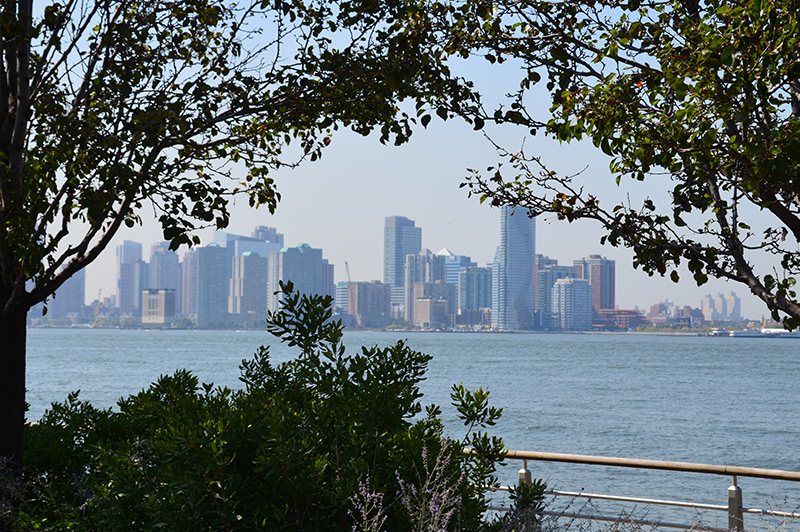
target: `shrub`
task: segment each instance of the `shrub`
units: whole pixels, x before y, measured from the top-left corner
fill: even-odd
[[[119,411],[98,409],[70,394],[64,403],[54,404],[37,425],[28,426],[24,485],[21,512],[23,526],[48,530],[294,530],[350,530],[355,526],[353,503],[359,492],[381,493],[382,526],[386,530],[408,530],[410,514],[400,501],[404,481],[429,468],[426,456],[443,458],[438,480],[457,502],[458,519],[450,519],[448,529],[479,529],[486,504],[481,486],[496,484],[495,467],[503,458],[502,441],[480,431],[498,418],[502,411],[487,406],[488,392],[454,387],[453,400],[467,427],[467,436],[459,443],[443,438],[439,407],[428,406],[423,413],[419,388],[431,356],[415,351],[402,341],[384,348],[368,347],[349,355],[342,341],[342,323],[331,321],[331,297],[298,295],[288,283],[281,312],[268,317],[268,331],[299,352],[295,359],[278,365],[271,364],[267,346],[241,364],[242,391],[201,383],[186,369],[161,378],[148,389],[119,401]],[[467,443],[477,449],[475,455],[463,456],[462,449]]]

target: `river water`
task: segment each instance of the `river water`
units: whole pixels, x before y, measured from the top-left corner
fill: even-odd
[[[362,345],[384,345],[406,338],[412,348],[434,355],[423,389],[425,400],[442,406],[449,434],[457,439],[464,433],[450,404],[449,393],[453,383],[490,389],[492,405],[504,408],[503,418],[492,432],[503,437],[509,449],[705,463],[800,471],[800,340],[773,338],[732,338],[622,334],[527,334],[380,332],[353,331],[345,334],[345,343],[353,350]],[[84,329],[32,329],[28,331],[28,418],[36,421],[52,401],[62,401],[68,392],[80,389],[82,398],[102,407],[112,407],[119,397],[141,390],[162,375],[183,367],[192,370],[202,381],[238,388],[238,362],[251,356],[259,345],[275,343],[268,333],[255,331],[167,331]],[[563,490],[724,504],[730,477],[537,462],[528,467],[551,486]],[[740,478],[745,507],[765,508],[767,504],[794,511],[800,504],[800,483]],[[696,518],[692,510],[641,509],[636,510],[648,518],[686,522]],[[502,481],[513,482],[520,464],[512,460],[501,474]],[[712,512],[702,515],[703,523],[725,526],[727,517]],[[278,362],[294,355],[283,345],[273,345],[273,360]],[[597,503],[605,515],[616,515],[617,506]],[[759,517],[746,517],[747,526],[759,526]],[[800,530],[800,521],[787,529]]]

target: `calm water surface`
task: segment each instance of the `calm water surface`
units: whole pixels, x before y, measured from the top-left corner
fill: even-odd
[[[492,404],[504,408],[503,418],[494,430],[513,449],[721,464],[800,471],[800,339],[682,337],[637,335],[409,333],[347,332],[344,340],[352,350],[363,344],[387,344],[405,338],[413,348],[434,355],[423,389],[426,401],[441,405],[450,436],[459,437],[464,433],[450,405],[449,392],[453,383],[490,389]],[[238,364],[260,345],[273,342],[266,332],[31,329],[28,334],[28,383],[29,419],[37,419],[53,401],[62,401],[68,392],[80,389],[82,398],[102,407],[113,406],[119,397],[141,390],[162,375],[183,367],[190,369],[203,381],[238,388]],[[729,477],[542,463],[532,463],[532,472],[560,489],[723,504]],[[793,511],[800,503],[800,485],[787,482],[740,479],[747,507],[764,507],[767,500]],[[652,509],[648,517],[685,521],[692,515]],[[272,351],[276,363],[294,355],[279,344]],[[511,462],[502,479],[512,480],[520,464]]]

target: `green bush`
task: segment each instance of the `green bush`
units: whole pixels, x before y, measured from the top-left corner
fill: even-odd
[[[459,442],[443,438],[439,407],[431,406],[422,411],[419,386],[431,357],[411,349],[402,341],[385,348],[367,347],[348,355],[342,341],[342,324],[331,321],[331,298],[295,294],[287,284],[283,310],[269,318],[268,331],[299,352],[296,359],[272,366],[267,347],[261,347],[252,359],[241,362],[243,389],[236,391],[201,383],[185,369],[161,378],[148,389],[120,401],[118,411],[96,409],[72,393],[63,404],[54,404],[38,424],[27,427],[21,526],[32,529],[113,531],[118,530],[284,530],[301,531],[352,530],[357,524],[359,494],[381,494],[381,530],[409,530],[414,517],[400,502],[405,488],[422,479],[419,472],[428,470],[427,457],[436,457],[438,490],[449,495],[454,511],[445,523],[447,529],[478,530],[487,504],[482,486],[496,483],[495,468],[504,456],[501,439],[480,432],[499,418],[501,411],[487,406],[488,392],[454,387],[453,401],[465,423],[467,436]],[[467,457],[461,451],[466,444],[478,451]]]

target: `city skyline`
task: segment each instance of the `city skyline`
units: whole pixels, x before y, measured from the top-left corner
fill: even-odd
[[[242,306],[242,298],[255,292],[271,292],[279,279],[292,279],[301,292],[337,295],[337,306],[347,306],[347,290],[341,293],[343,282],[334,287],[333,266],[322,256],[323,250],[311,248],[308,244],[280,247],[284,237],[276,228],[256,226],[248,236],[215,231],[212,243],[186,251],[180,263],[178,254],[168,250],[163,241],[144,246],[140,242],[124,241],[116,249],[119,280],[116,298],[91,305],[96,309],[118,308],[118,316],[144,316],[145,306],[143,300],[139,311],[136,303],[123,304],[126,270],[122,266],[137,266],[136,291],[142,294],[162,290],[173,293],[172,309],[176,317],[193,317],[201,327],[224,323],[229,314],[250,314],[254,318],[265,315],[266,293],[257,298],[260,302]],[[513,242],[522,239],[529,242],[526,252],[517,254],[522,266],[533,264],[538,284],[538,308],[542,313],[533,324],[501,323],[503,318],[494,319],[494,326],[503,330],[564,328],[554,313],[563,313],[564,306],[555,302],[555,280],[562,278],[584,278],[594,294],[590,299],[588,308],[595,307],[593,323],[608,323],[622,315],[613,311],[657,317],[660,324],[679,322],[690,315],[699,320],[740,320],[740,300],[734,292],[704,295],[699,304],[676,304],[667,297],[638,310],[615,307],[615,262],[599,255],[590,255],[572,261],[572,266],[559,264],[555,259],[535,253],[533,238],[535,221],[525,216],[512,216],[507,208],[499,237],[501,244],[522,250],[525,246],[514,246]],[[492,317],[476,312],[498,306],[489,300],[481,305],[464,304],[471,296],[459,283],[465,273],[478,274],[484,269],[489,274],[487,288],[493,284],[490,269],[480,267],[467,256],[456,255],[446,247],[436,253],[426,249],[406,256],[406,282],[412,281],[413,290],[406,290],[404,306],[391,314],[422,327],[434,325],[439,319],[429,322],[430,311],[453,315],[458,308],[469,312],[456,320],[456,325],[489,325]],[[281,273],[276,270],[278,263],[265,258],[275,255],[277,259],[288,252],[304,254],[305,249],[314,256],[315,273],[294,267]],[[85,297],[84,282],[73,278],[64,288],[69,290],[56,299],[57,305],[71,304],[78,284]],[[415,301],[432,298],[433,302],[447,300],[446,306],[438,309],[421,307],[421,316],[416,316]],[[216,250],[220,251],[216,266],[199,267],[200,258]],[[200,304],[199,290],[189,293],[192,286],[206,286],[213,302]],[[254,278],[252,272],[263,269],[270,262],[269,289],[261,274]],[[244,274],[245,263],[251,260],[262,263],[261,267],[248,266],[252,274]],[[379,281],[353,280],[353,285],[383,284]],[[145,247],[151,250],[149,262],[141,258]],[[65,313],[52,306],[52,315],[58,317]],[[479,286],[468,280],[471,290],[483,291]],[[515,293],[531,292],[526,288],[510,290]],[[269,306],[272,311],[278,308],[274,300]],[[414,220],[404,219],[408,226],[414,226]],[[206,280],[197,277],[204,268]],[[240,266],[243,270],[238,279],[235,272]],[[500,272],[500,265],[496,263],[493,267]],[[439,285],[446,281],[450,288]],[[532,284],[528,274],[527,285]]]
[[[143,252],[138,253],[134,253],[135,257],[134,264],[138,265],[140,264],[149,263],[165,251],[165,247],[163,241],[157,242],[134,242],[125,240],[117,248],[122,248],[133,245],[134,246],[139,245],[141,250],[150,249],[150,257],[145,257]],[[256,244],[245,242],[239,242],[238,238],[247,241],[252,241],[252,238],[234,234],[228,231],[213,232],[210,244],[212,244],[216,241],[234,240],[232,244],[232,249],[249,249]],[[714,293],[722,293],[720,291],[705,289],[701,286],[697,298],[689,301],[679,301],[678,304],[699,308],[702,304],[703,299]],[[665,298],[654,299],[637,306],[625,307],[617,303],[617,308],[638,308],[646,313],[649,307],[656,303],[667,302],[673,302],[669,296]],[[192,258],[199,250],[209,245],[208,244],[188,249],[179,250],[178,254],[181,260],[197,260]],[[602,258],[595,254],[589,254],[591,255],[581,258],[568,259],[564,261],[576,265],[591,258],[599,259]],[[86,283],[85,292],[85,300],[86,304],[90,304],[94,302],[88,283]],[[335,269],[335,278],[336,282],[341,282],[341,278],[344,274],[345,267],[341,266]],[[380,281],[380,279],[363,279],[353,278],[352,282],[365,282]],[[102,293],[106,296],[113,294],[122,295],[116,290],[103,290]],[[461,255],[449,257],[461,260],[469,257]],[[445,252],[452,254],[449,249],[444,248],[435,255],[441,254]],[[481,264],[473,261],[471,264],[476,264],[479,266],[491,266],[493,263]],[[557,260],[546,258],[553,264],[557,264]],[[422,226],[416,226],[415,229],[422,231]],[[118,262],[120,253],[117,249],[116,253]],[[426,247],[421,253],[430,252]],[[229,303],[226,298],[225,308],[227,309]],[[282,243],[284,234],[279,234]],[[181,308],[181,304],[179,301],[176,308]],[[741,317],[748,317],[743,312]],[[498,234],[498,242],[502,236]],[[220,292],[220,301],[222,301],[222,296]],[[527,218],[524,214],[521,218]],[[325,250],[326,256],[329,250]],[[607,260],[604,256],[601,260]],[[184,298],[189,296],[182,294]],[[730,292],[730,290],[725,290],[725,292]],[[227,290],[228,285],[224,286]]]
[[[346,280],[344,264],[348,263],[353,280],[381,280],[383,276],[384,221],[387,216],[400,215],[413,219],[423,229],[422,246],[435,251],[446,247],[456,254],[470,256],[480,267],[491,263],[498,243],[499,211],[468,197],[459,186],[468,167],[481,168],[496,160],[492,147],[481,137],[455,123],[441,124],[434,121],[428,129],[417,132],[408,146],[384,147],[375,141],[347,133],[336,135],[321,161],[274,174],[283,199],[273,216],[264,209],[249,209],[243,197],[234,208],[228,232],[247,235],[257,224],[275,227],[286,235],[287,244],[296,245],[304,242],[326,250],[326,256],[335,267],[336,282]],[[742,316],[755,319],[767,314],[766,307],[742,286],[713,279],[703,287],[697,287],[686,269],[679,270],[682,280],[676,285],[666,278],[652,277],[632,267],[632,254],[629,250],[600,245],[601,231],[587,221],[573,224],[541,217],[537,223],[537,251],[566,264],[590,254],[600,254],[616,261],[618,281],[616,302],[619,307],[647,309],[653,302],[668,299],[695,306],[706,293],[736,291],[742,298]],[[617,188],[608,174],[606,158],[599,158],[591,146],[578,145],[567,147],[539,138],[529,139],[527,148],[564,161],[559,169],[572,172],[584,169],[599,182],[611,183],[616,196],[630,194],[632,201],[644,195],[665,194],[663,187],[636,183]],[[99,288],[107,295],[115,290],[114,247],[124,240],[161,241],[160,230],[153,217],[143,213],[143,226],[124,230],[90,269],[87,278],[87,302],[96,298]],[[212,229],[204,229],[198,233],[204,245],[213,239]]]

